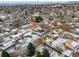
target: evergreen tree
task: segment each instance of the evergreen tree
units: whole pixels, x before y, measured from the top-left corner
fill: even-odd
[[[0,19],[0,22],[2,22],[2,19]]]
[[[67,7],[67,5],[65,4],[62,5],[65,7]]]
[[[75,18],[75,15],[72,15],[72,18]]]
[[[43,57],[49,57],[50,55],[48,51],[49,50],[44,49],[43,53]]]
[[[50,57],[50,55],[48,51],[49,50],[44,49],[43,54],[42,54],[39,52],[37,52],[36,57]]]
[[[38,23],[42,21],[43,20],[41,16],[36,16],[36,22]]]
[[[43,57],[43,55],[39,52],[37,52],[36,55],[36,57]]]
[[[35,53],[35,48],[32,43],[28,43],[30,44],[27,46],[28,50],[29,51],[28,56],[33,56]]]
[[[5,57],[10,57],[9,53],[7,51],[3,50],[2,53],[2,55],[0,56]]]

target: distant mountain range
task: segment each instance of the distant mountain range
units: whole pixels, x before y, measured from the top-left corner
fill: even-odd
[[[45,5],[43,4],[79,4],[79,1],[0,1],[0,6],[9,6],[22,5],[26,5],[31,4],[29,5],[36,4],[41,5],[41,4]]]

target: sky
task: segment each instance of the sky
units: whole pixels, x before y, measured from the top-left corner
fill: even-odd
[[[53,1],[54,2],[59,1],[63,2],[61,1],[79,1],[79,0],[0,0],[1,1]]]
[[[35,3],[40,2],[38,3],[43,2],[61,2],[74,1],[79,1],[79,0],[0,0],[0,4],[3,3],[9,3],[7,4],[11,3],[10,4],[18,3],[22,3],[27,2],[27,3],[32,2],[30,3]]]

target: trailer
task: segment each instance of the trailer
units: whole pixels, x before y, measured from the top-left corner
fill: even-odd
[[[0,44],[1,49],[5,50],[11,47],[11,46],[15,45],[15,41],[17,40],[11,39],[13,40],[9,40]]]

